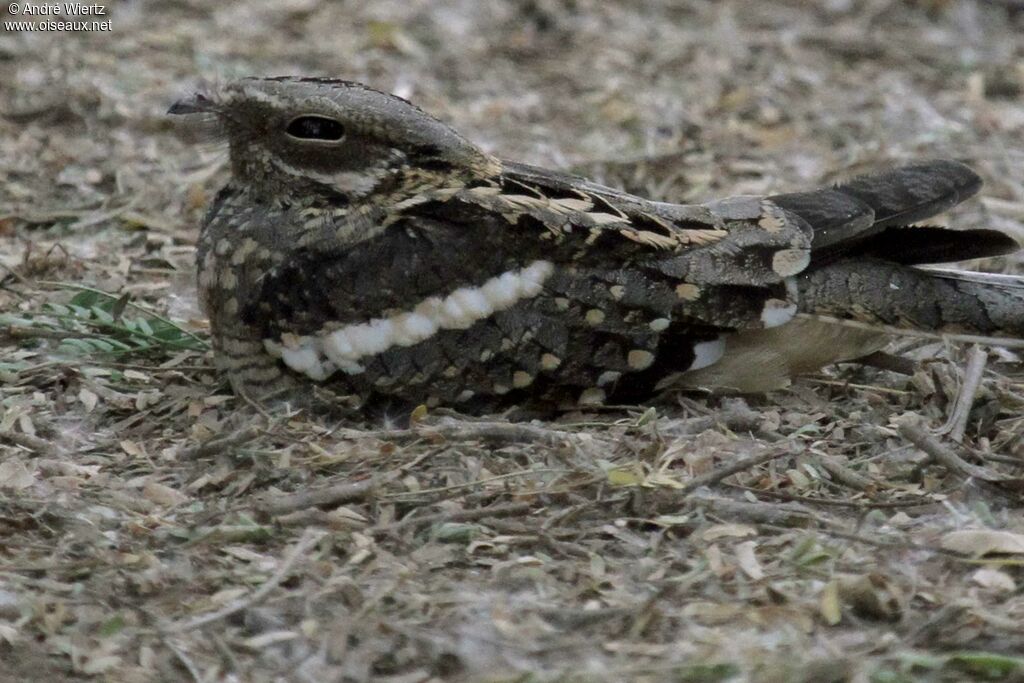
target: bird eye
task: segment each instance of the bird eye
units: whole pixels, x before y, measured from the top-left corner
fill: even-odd
[[[341,123],[333,119],[319,116],[309,115],[295,118],[288,124],[286,131],[288,135],[302,139],[330,141],[338,141],[344,136],[345,130]]]

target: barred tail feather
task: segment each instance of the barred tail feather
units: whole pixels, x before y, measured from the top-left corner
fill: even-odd
[[[953,160],[931,160],[906,165],[884,172],[858,176],[834,187],[805,192],[777,195],[770,198],[775,204],[807,221],[813,229],[812,263],[825,263],[845,256],[872,251],[872,244],[877,242],[877,249],[888,250],[896,240],[912,251],[936,252],[936,230],[917,233],[903,226],[929,218],[947,210],[975,194],[981,186],[981,178],[967,166]],[[968,258],[1006,252],[1016,247],[996,238],[987,240],[975,239],[968,243],[979,253]],[[941,235],[941,245],[955,239],[956,232]],[[981,238],[993,238],[987,234]]]
[[[799,312],[804,315],[848,326],[872,329],[893,334],[948,338],[1024,348],[1024,277],[931,268],[916,268],[877,259],[851,259],[836,262],[817,269],[801,277]]]

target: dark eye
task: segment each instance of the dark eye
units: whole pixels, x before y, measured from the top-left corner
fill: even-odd
[[[302,139],[333,141],[339,140],[344,136],[345,128],[336,120],[324,117],[311,115],[297,117],[288,124],[286,131],[291,136]]]

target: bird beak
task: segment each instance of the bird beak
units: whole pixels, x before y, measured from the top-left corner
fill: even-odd
[[[173,115],[183,115],[201,113],[217,113],[218,110],[213,101],[201,94],[197,93],[191,97],[185,98],[177,101],[168,109],[167,113]]]

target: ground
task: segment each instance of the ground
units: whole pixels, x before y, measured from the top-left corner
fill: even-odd
[[[1012,351],[905,339],[893,348],[915,361],[909,375],[851,365],[800,380],[789,390],[744,400],[681,396],[674,403],[567,414],[554,421],[512,424],[499,415],[476,421],[438,410],[363,422],[279,409],[263,414],[234,396],[213,369],[193,283],[194,245],[201,214],[227,173],[222,146],[183,139],[165,113],[171,102],[197,88],[243,75],[302,74],[351,78],[411,98],[498,155],[578,172],[658,198],[685,201],[813,186],[901,159],[947,156],[967,161],[987,180],[981,196],[947,218],[964,227],[994,226],[1024,238],[1024,5],[1015,0],[639,1],[557,0],[286,0],[274,3],[139,0],[105,5],[110,31],[42,32],[4,27],[0,41],[0,680],[215,681],[803,681],[1024,680],[1024,531],[1019,480],[1024,452],[1024,369]],[[972,264],[991,271],[1023,272],[1020,258]]]

